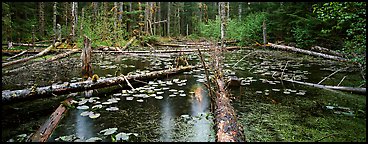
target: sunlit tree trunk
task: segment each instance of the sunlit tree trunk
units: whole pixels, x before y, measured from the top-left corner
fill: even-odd
[[[220,13],[221,21],[221,46],[222,48],[225,47],[225,42],[224,44],[226,33],[226,22],[227,18],[226,20],[225,2],[220,2],[221,10],[221,15]]]
[[[149,2],[146,2],[145,9],[145,22],[144,20],[145,26],[145,32],[148,36],[149,34],[149,17],[150,13],[149,15],[150,11],[150,7],[149,9],[150,5]]]
[[[44,36],[45,30],[45,25],[44,10],[44,4],[45,3],[41,2],[39,4],[39,31],[41,36]]]
[[[242,13],[242,2],[239,2],[238,5],[239,6],[238,9],[238,13],[239,21],[241,21]]]
[[[264,19],[263,24],[263,45],[264,43],[263,47],[265,47],[266,43],[267,45],[266,32],[266,24]]]
[[[157,21],[161,21],[161,2],[158,2],[158,7],[157,8],[158,12],[158,16]],[[157,34],[160,36],[162,36],[162,29],[161,25],[163,24],[160,23],[158,24],[157,25],[157,29],[159,33]]]
[[[114,2],[114,11],[113,15],[114,19],[113,21],[114,25],[114,34],[116,32],[117,26],[117,21],[116,21],[118,9],[118,3],[116,2]]]
[[[76,9],[75,11],[76,8],[74,3],[76,2],[72,2],[72,11],[71,9],[72,15],[72,42],[74,42],[75,38],[75,33],[76,19]]]
[[[171,2],[168,2],[168,6],[167,19],[167,36],[170,37],[170,12],[171,14],[170,8]]]
[[[202,22],[202,2],[200,2],[198,3],[199,11],[199,22]]]
[[[55,43],[57,36],[57,23],[56,25],[57,21],[56,23],[57,11],[57,2],[54,2],[53,9],[53,26],[54,36],[53,43]]]
[[[147,22],[144,21],[144,17],[142,13],[141,12],[139,18],[140,16],[140,22],[138,23],[142,23],[144,24]],[[138,2],[138,5],[139,11],[143,11],[142,10],[141,2]],[[139,34],[140,36],[142,31],[143,33],[143,28],[142,24],[138,24],[140,25],[140,29]]]
[[[231,3],[227,2],[227,7],[226,5],[227,14],[226,12],[227,16],[227,20],[231,19],[230,18],[230,4]]]

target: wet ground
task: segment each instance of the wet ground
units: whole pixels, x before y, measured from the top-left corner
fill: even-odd
[[[229,87],[233,97],[232,103],[238,115],[238,121],[243,125],[245,141],[366,141],[366,97],[362,95],[307,87],[278,80],[281,75],[286,78],[314,83],[318,83],[324,77],[336,70],[349,66],[345,64],[297,54],[278,51],[260,50],[241,50],[228,52],[225,61],[225,76],[233,75],[241,78],[242,82],[240,86]],[[210,102],[206,89],[203,85],[204,73],[203,68],[166,78],[141,82],[134,88],[140,90],[132,91],[128,86],[123,89],[118,86],[97,90],[88,98],[84,98],[86,92],[76,93],[76,103],[74,109],[70,109],[48,141],[95,141],[99,139],[103,141],[215,141],[212,117],[209,110]],[[66,96],[54,97],[6,105],[3,106],[2,137],[3,141],[22,139],[37,130],[38,128],[66,97]],[[80,81],[80,62],[78,53],[69,58],[40,65],[40,67],[30,68],[31,75],[28,71],[2,77],[2,83],[3,89],[19,89],[28,88],[36,83],[40,86],[56,83],[73,82]],[[102,77],[111,77],[121,74],[127,75],[175,67],[175,59],[170,59],[153,57],[149,58],[130,57],[112,54],[96,54],[93,58],[93,68],[95,73]],[[359,68],[351,68],[340,72],[323,82],[322,84],[337,85],[343,76],[347,76],[340,85],[356,87],[361,78]],[[194,55],[188,55],[189,63],[193,65],[198,63],[198,57]],[[238,62],[245,54],[253,53],[239,62]],[[87,115],[87,111],[92,111],[93,114]],[[88,110],[81,107],[88,106]]]

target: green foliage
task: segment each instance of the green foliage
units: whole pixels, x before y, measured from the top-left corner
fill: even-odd
[[[220,21],[219,17],[215,17],[217,18],[214,20],[209,19],[208,22],[209,23],[200,22],[199,25],[200,32],[199,35],[206,38],[214,39],[219,40],[220,38],[220,27],[221,19]]]
[[[327,2],[329,3],[324,3],[320,5],[314,5],[314,12],[317,14],[318,18],[322,20],[327,23],[330,23],[332,26],[322,30],[321,33],[327,33],[334,36],[334,32],[337,31],[343,33],[344,47],[343,49],[344,53],[348,54],[350,58],[354,61],[360,62],[365,64],[366,37],[366,2]]]
[[[142,45],[147,44],[145,43],[153,44],[158,42],[158,37],[153,35],[151,36],[144,36],[140,39],[143,39],[141,41]]]

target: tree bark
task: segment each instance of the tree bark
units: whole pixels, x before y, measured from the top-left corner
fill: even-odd
[[[40,2],[39,5],[39,31],[41,36],[44,36],[45,30],[45,25],[44,10],[44,2]]]
[[[51,135],[52,133],[55,129],[60,121],[63,117],[65,113],[66,113],[68,109],[66,105],[71,105],[70,101],[71,103],[72,98],[68,98],[61,104],[59,106],[51,115],[45,123],[33,134],[32,135],[28,141],[31,142],[46,142]]]
[[[76,29],[75,31],[76,23],[76,13],[75,6],[75,2],[70,3],[72,4],[72,11],[71,9],[72,17],[72,33],[71,31],[72,35],[72,42],[76,41],[75,40],[75,33]]]
[[[123,50],[127,49],[129,45],[130,46],[136,38],[136,36],[133,36],[122,49]]]
[[[53,25],[54,37],[53,44],[55,44],[57,37],[57,23],[56,25],[57,21],[56,23],[57,13],[57,2],[54,2],[53,9]]]
[[[82,72],[83,78],[93,77],[92,76],[92,67],[91,60],[92,56],[91,41],[87,36],[84,36],[84,47],[81,54],[81,57],[80,57],[82,61]]]
[[[226,29],[226,15],[225,6],[225,2],[220,2],[221,13],[220,18],[221,16],[221,48],[226,46],[224,42],[225,41]]]
[[[125,83],[125,80],[123,76],[119,76],[110,78],[100,79],[96,82],[92,82],[91,80],[81,81],[83,82],[68,83],[67,85],[63,84],[41,87],[33,89],[14,90],[12,91],[6,90],[2,91],[2,103],[14,102],[27,99],[38,98],[49,96],[53,96],[51,94],[59,95],[73,92],[77,92],[107,87]],[[129,75],[125,77],[130,81],[137,80],[147,80],[159,77],[164,77],[175,74],[181,72],[190,70],[201,66],[186,66],[177,68],[151,72],[144,74]]]
[[[26,50],[22,51],[22,52],[11,57],[7,58],[7,60],[10,60],[17,57],[22,55],[28,51],[29,50]]]
[[[5,63],[2,64],[3,69],[4,67],[20,63],[26,62],[30,60],[41,56],[45,54],[51,50],[53,47],[54,49],[53,45],[50,45],[50,46],[41,52],[37,54],[36,55],[21,59]],[[56,42],[55,45],[56,48],[58,46],[62,44],[60,42]]]
[[[332,50],[318,46],[314,46],[310,48],[313,50],[316,50],[320,52],[331,54],[336,56],[343,57],[343,55],[342,54]]]
[[[324,54],[316,52],[305,50],[293,47],[282,45],[278,45],[270,43],[267,44],[271,46],[271,47],[276,48],[283,50],[287,50],[296,52],[310,55],[321,57],[325,58],[330,59],[341,61],[347,61],[349,60],[341,57],[335,56],[334,56],[326,54]]]
[[[305,82],[290,80],[285,80],[285,81],[301,84],[310,86],[320,88],[327,89],[338,90],[350,92],[362,93],[365,94],[366,92],[366,88],[358,88],[352,87],[336,86],[322,85],[316,84]]]
[[[20,43],[12,43],[13,46],[19,46],[34,47],[46,47],[50,45],[44,44],[34,44]],[[7,44],[1,44],[4,45],[9,45]]]
[[[167,36],[170,37],[170,13],[171,15],[170,6],[171,2],[168,2],[168,7],[167,20]]]
[[[266,23],[264,19],[263,24],[263,45],[265,48],[266,43],[267,45],[266,31]]]
[[[238,15],[239,21],[241,21],[242,13],[242,2],[239,2],[238,5]]]

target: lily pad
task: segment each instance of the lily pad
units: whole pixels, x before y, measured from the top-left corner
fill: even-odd
[[[99,109],[103,107],[101,106],[103,105],[100,104],[92,106],[92,109]]]
[[[159,99],[159,100],[164,98],[162,97],[164,96],[155,96],[155,99]]]
[[[125,141],[129,139],[129,135],[123,132],[119,133],[116,135],[116,140],[120,140]]]
[[[88,139],[87,138],[86,142],[91,142],[102,141],[102,139],[98,137],[93,137]]]
[[[100,113],[90,113],[89,116],[90,118],[94,119],[99,117],[100,115]]]
[[[116,111],[120,109],[116,107],[115,107],[110,107],[105,109],[108,111]]]
[[[183,94],[179,94],[179,96],[185,97],[186,95],[184,92]]]
[[[61,137],[54,139],[57,141],[63,141],[70,142],[77,138],[74,134],[66,136],[61,136]]]
[[[84,116],[88,116],[92,113],[94,112],[89,111],[85,111],[83,112],[79,115]]]
[[[141,99],[138,99],[137,102],[143,102],[145,100]]]
[[[106,101],[108,102],[104,102],[101,104],[108,105],[113,103],[110,101]]]
[[[109,128],[107,129],[101,130],[100,133],[104,133],[104,135],[110,135],[114,133],[119,129],[117,128]]]
[[[158,95],[165,93],[163,92],[159,92],[161,91],[157,92]]]
[[[77,109],[86,110],[84,109],[89,109],[89,106],[84,105],[82,106],[78,106]]]

